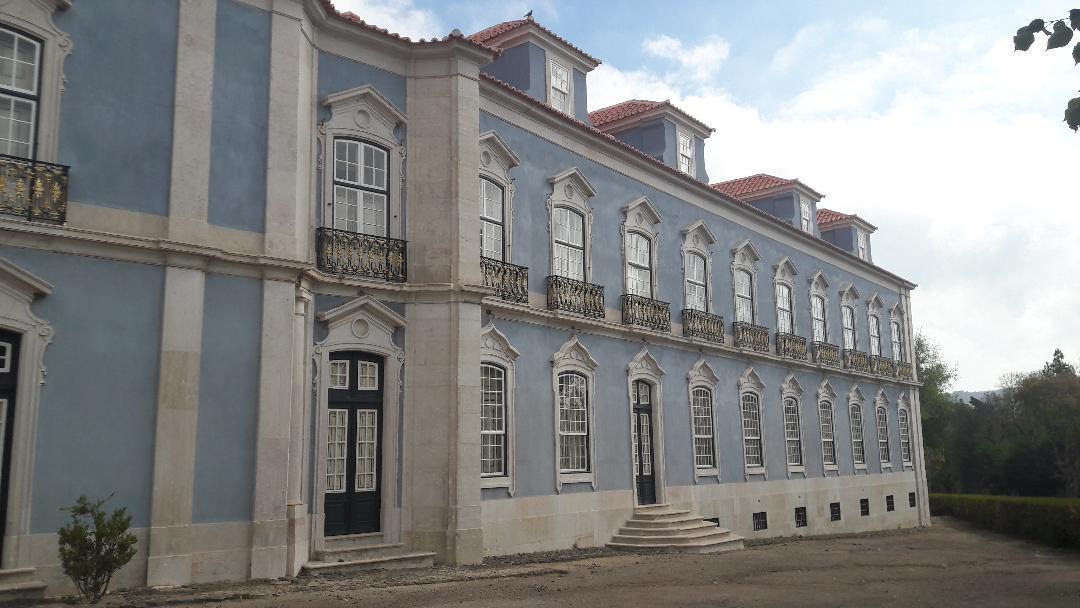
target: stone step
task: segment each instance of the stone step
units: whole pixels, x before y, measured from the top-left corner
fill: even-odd
[[[670,503],[655,503],[657,504],[643,505],[638,505],[634,507],[635,512],[646,512],[660,510],[664,510],[670,508]]]
[[[697,521],[668,526],[658,527],[638,527],[630,525],[630,523],[619,530],[619,534],[628,535],[666,535],[687,533],[705,529],[716,529],[716,524],[698,519]]]
[[[683,544],[654,544],[635,542],[612,542],[607,545],[608,548],[619,550],[645,552],[672,551],[686,553],[716,553],[744,549],[743,537],[732,534],[726,534],[721,538],[717,539],[711,538]]]
[[[7,583],[0,583],[0,605],[13,605],[24,600],[31,600],[44,598],[44,593],[47,585],[41,581],[25,581],[27,582]]]
[[[636,511],[633,515],[633,519],[638,520],[671,520],[671,519],[689,515],[690,511],[682,509],[665,508],[663,509],[644,511]]]
[[[405,546],[401,543],[370,544],[342,545],[332,547],[328,547],[316,553],[316,562],[339,562],[378,558],[403,553]]]
[[[303,574],[314,575],[329,573],[349,572],[363,570],[419,568],[428,568],[433,566],[435,554],[428,552],[416,552],[414,553],[403,553],[372,558],[330,562],[315,561],[305,564],[301,570]]]
[[[640,519],[635,516],[626,523],[627,527],[652,528],[658,528],[685,525],[702,521],[701,517],[684,514],[686,515],[673,516],[657,519]]]
[[[730,530],[714,528],[710,530],[704,529],[690,533],[662,535],[635,535],[619,534],[612,537],[612,542],[626,544],[657,545],[691,545],[696,543],[726,539],[731,534]]]

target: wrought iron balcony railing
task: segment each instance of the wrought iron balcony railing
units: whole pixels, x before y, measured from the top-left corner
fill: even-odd
[[[0,155],[0,213],[23,217],[33,221],[41,221],[61,224],[65,222],[68,199],[68,166],[42,162],[5,155]]]
[[[508,301],[523,303],[528,303],[528,268],[488,257],[481,257],[481,267],[484,286],[494,288],[496,296]]]
[[[812,342],[813,362],[822,365],[839,368],[841,364],[841,349],[836,345],[825,342]]]
[[[914,372],[912,363],[908,362],[897,362],[897,378],[904,380],[910,381],[914,380]]]
[[[624,324],[640,326],[663,332],[671,332],[671,319],[669,303],[656,300],[632,294],[622,294],[622,319]]]
[[[805,337],[799,336],[794,334],[777,332],[776,337],[776,341],[777,353],[782,357],[799,360],[807,360],[807,341]]]
[[[547,301],[549,310],[561,310],[596,318],[604,318],[605,313],[604,290],[603,286],[559,276],[547,276]]]
[[[384,280],[390,282],[406,282],[407,275],[406,241],[402,240],[328,228],[318,228],[317,233],[317,265],[320,270],[331,274],[357,276]]]
[[[862,351],[845,349],[841,352],[843,353],[844,367],[849,370],[859,372],[870,373],[870,359],[868,354]]]
[[[882,356],[872,355],[870,359],[871,372],[877,375],[892,378],[896,376],[897,368],[895,361],[890,358]]]
[[[682,313],[683,335],[689,338],[699,338],[716,343],[723,344],[725,340],[724,321],[722,316],[694,309],[683,309]]]
[[[746,322],[735,321],[733,324],[733,331],[735,346],[739,348],[749,348],[756,351],[763,352],[769,352],[769,330],[765,327]]]

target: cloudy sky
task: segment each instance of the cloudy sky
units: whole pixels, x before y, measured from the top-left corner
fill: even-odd
[[[334,0],[341,10],[352,10],[369,21],[412,37],[442,36],[457,27],[467,34],[533,9],[536,19],[605,63],[589,75],[589,105],[592,110],[630,98],[669,99],[717,130],[705,147],[707,166],[712,182],[762,172],[800,179],[826,195],[822,206],[863,216],[880,228],[873,238],[875,262],[919,284],[913,301],[915,325],[940,344],[947,359],[959,365],[958,390],[993,389],[1004,372],[1038,369],[1058,346],[1071,361],[1080,361],[1080,138],[1062,123],[1065,104],[1080,88],[1080,67],[1074,68],[1067,49],[1044,54],[1041,39],[1029,53],[1012,52],[1011,33],[1035,17],[1047,19],[1066,15],[1072,3],[948,0],[907,0],[903,3],[758,1],[615,2],[434,0]]]

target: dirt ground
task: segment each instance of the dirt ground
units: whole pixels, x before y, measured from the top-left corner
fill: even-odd
[[[768,606],[969,606],[992,607],[1045,606],[1080,607],[1080,553],[1059,551],[971,528],[962,522],[938,517],[931,528],[822,539],[780,541],[717,555],[639,555],[596,550],[492,560],[480,567],[381,572],[147,592],[121,592],[109,597],[105,605],[146,607],[180,604],[229,608],[297,608],[371,606],[457,606],[498,608],[555,605],[570,607],[630,606],[737,607]]]

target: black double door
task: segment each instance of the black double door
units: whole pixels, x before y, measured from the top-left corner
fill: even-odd
[[[0,447],[0,505],[0,553],[2,553],[6,518],[6,509],[8,502],[11,452],[13,432],[14,410],[18,373],[18,368],[21,336],[16,333],[0,329],[0,439],[3,443]]]
[[[633,403],[632,413],[633,465],[638,504],[644,505],[656,503],[653,440],[654,419],[652,405],[652,385],[643,381],[635,381],[631,392]]]
[[[381,527],[382,428],[383,412],[383,358],[372,354],[350,351],[331,353],[329,374],[326,455],[326,491],[324,496],[325,536],[380,532]]]

